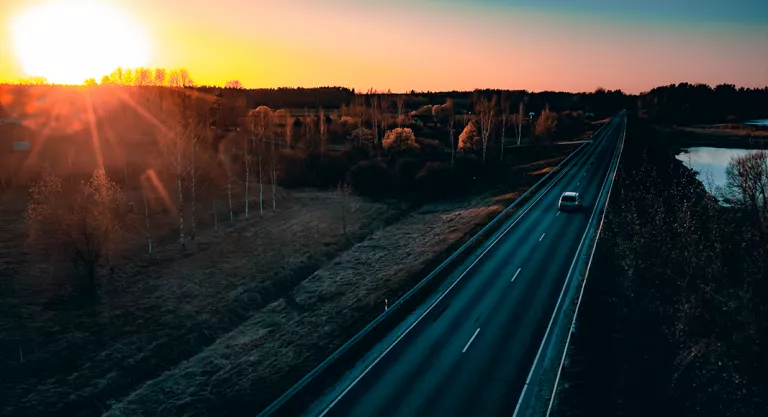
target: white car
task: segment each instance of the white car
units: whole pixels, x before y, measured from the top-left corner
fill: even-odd
[[[581,202],[579,194],[575,192],[564,192],[561,196],[558,203],[558,210],[578,210],[581,206]]]

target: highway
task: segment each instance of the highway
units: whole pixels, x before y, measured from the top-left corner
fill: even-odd
[[[458,279],[436,302],[370,364],[356,371],[357,375],[344,386],[338,387],[321,404],[309,409],[312,416],[485,416],[512,416],[549,323],[609,168],[626,117],[618,115],[609,122],[595,140],[550,189],[545,188],[531,199],[531,204],[521,206],[522,214],[509,220],[496,240],[480,248],[481,254],[466,270],[456,272]],[[559,212],[556,205],[560,196],[565,191],[579,191],[584,206],[580,212]]]

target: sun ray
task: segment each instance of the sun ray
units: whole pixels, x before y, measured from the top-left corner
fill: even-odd
[[[96,122],[94,113],[92,100],[90,91],[85,93],[86,98],[87,106],[86,106],[93,147],[94,152],[97,159],[97,168],[102,169],[104,168],[104,163],[99,134],[98,129]]]

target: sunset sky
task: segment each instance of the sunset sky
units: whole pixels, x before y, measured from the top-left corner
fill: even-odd
[[[680,82],[729,83],[750,87],[768,86],[768,0],[649,0],[643,1],[587,0],[218,0],[76,0],[82,9],[84,1],[91,1],[125,16],[127,37],[116,32],[124,27],[110,24],[87,29],[89,40],[70,51],[60,44],[55,51],[65,54],[57,62],[67,61],[66,57],[80,57],[77,62],[93,60],[93,67],[115,61],[144,61],[146,67],[187,68],[197,84],[220,84],[236,78],[247,87],[342,85],[358,89],[431,90],[494,88],[577,91],[590,91],[599,86],[637,93],[659,85]],[[74,1],[0,0],[0,80],[14,82],[22,77],[47,74],[25,74],[16,45],[21,17],[36,5],[54,4],[73,8]],[[48,38],[28,40],[47,46],[73,27],[88,28],[87,22],[68,25],[65,17],[42,28]],[[147,45],[138,52],[131,49],[134,38]],[[77,65],[69,77],[79,76]]]

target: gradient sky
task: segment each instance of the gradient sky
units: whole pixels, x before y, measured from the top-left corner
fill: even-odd
[[[768,0],[471,0],[101,0],[115,4],[143,27],[152,42],[151,67],[187,68],[199,84],[221,84],[230,79],[238,79],[247,87],[342,85],[365,90],[371,87],[396,91],[495,88],[576,91],[593,91],[597,86],[637,93],[659,85],[681,82],[728,83],[749,87],[768,87]],[[0,80],[15,81],[24,76],[10,44],[9,27],[14,15],[38,0],[0,0]]]

